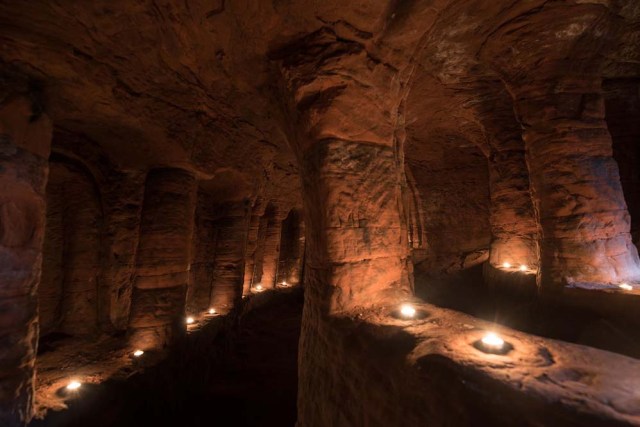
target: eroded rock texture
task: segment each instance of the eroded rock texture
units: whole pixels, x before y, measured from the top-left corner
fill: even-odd
[[[37,292],[41,274],[42,252],[45,223],[45,191],[48,169],[47,159],[50,148],[52,128],[50,119],[40,110],[37,98],[32,98],[26,81],[8,79],[10,84],[0,86],[0,203],[0,303],[1,307],[0,340],[0,424],[9,427],[23,425],[32,415],[35,357],[38,333],[37,302]]]
[[[263,224],[262,217],[264,214],[262,200],[257,200],[252,207],[247,233],[245,264],[245,269],[243,277],[243,289],[242,294],[247,295],[250,293],[255,275],[257,253],[259,242],[259,237],[261,229],[261,225]]]
[[[298,422],[299,426],[389,424],[449,423],[463,425],[475,417],[499,423],[500,402],[512,402],[535,414],[531,422],[580,424],[588,413],[599,423],[640,424],[631,402],[618,397],[620,376],[571,366],[571,358],[609,360],[605,353],[548,344],[527,347],[562,361],[556,373],[534,364],[513,371],[516,377],[501,376],[483,356],[466,348],[456,356],[446,331],[463,334],[470,319],[444,313],[437,318],[449,327],[432,330],[427,317],[419,331],[386,324],[397,304],[448,290],[456,301],[474,306],[474,296],[506,298],[508,304],[577,310],[576,319],[595,317],[623,340],[634,341],[640,285],[638,163],[640,5],[636,1],[564,0],[270,1],[180,1],[34,2],[0,2],[0,312],[0,425],[23,425],[31,416],[37,329],[48,352],[61,334],[80,342],[112,340],[130,349],[168,350],[186,330],[186,314],[194,318],[194,335],[212,308],[232,319],[263,290],[280,293],[283,284],[306,287],[299,363]],[[479,379],[497,394],[489,412],[468,400],[478,396],[461,385],[459,379]],[[407,384],[426,392],[428,408],[400,391]],[[428,369],[426,381],[415,380],[413,367]],[[449,419],[440,407],[465,409]],[[379,354],[362,364],[369,345]],[[442,387],[450,402],[429,393]],[[636,361],[614,359],[631,371]],[[458,293],[461,282],[475,293]],[[548,400],[560,402],[547,414]],[[533,341],[515,336],[524,347]],[[368,323],[352,323],[366,315]]]
[[[130,342],[134,348],[145,349],[160,349],[173,342],[184,330],[184,310],[189,274],[191,246],[196,190],[196,181],[191,173],[178,169],[155,169],[149,172],[145,184],[145,192],[141,220],[140,238],[137,253],[137,261],[129,324]]]
[[[282,225],[283,218],[281,211],[277,206],[273,206],[273,208],[267,212],[269,215],[264,222],[263,235],[261,235],[261,248],[260,274],[258,283],[265,289],[271,289],[275,287],[280,249]]]
[[[194,313],[203,312],[209,309],[211,297],[212,284],[214,279],[214,266],[217,254],[216,249],[220,231],[215,225],[215,218],[214,203],[210,195],[200,191],[197,196],[197,204],[195,212],[195,222],[189,285],[187,297],[187,310]]]
[[[514,106],[524,129],[523,136],[527,149],[531,184],[540,218],[542,234],[540,254],[540,286],[552,288],[568,284],[635,280],[640,273],[636,248],[631,243],[629,218],[616,164],[612,156],[611,138],[606,125],[601,75],[597,73],[600,65],[595,56],[613,34],[612,21],[604,19],[610,11],[597,5],[586,4],[577,6],[552,5],[545,7],[531,27],[545,34],[553,33],[558,42],[555,46],[537,46],[536,53],[547,53],[537,76],[524,76],[523,70],[534,66],[538,58],[530,52],[506,53],[505,42],[518,46],[521,30],[510,31],[519,25],[515,21],[498,32],[502,40],[499,49],[489,44],[487,49],[500,73],[505,75],[514,98]],[[564,13],[569,19],[548,24],[541,19]],[[580,74],[566,66],[568,60],[583,64]]]
[[[294,209],[289,212],[282,225],[278,272],[277,285],[286,286],[297,285],[301,283],[304,254],[304,225],[299,211]]]
[[[280,51],[283,77],[290,92],[297,120],[298,150],[302,159],[302,173],[306,219],[309,229],[307,244],[309,248],[307,284],[311,294],[329,292],[330,311],[340,311],[408,292],[406,229],[401,219],[401,166],[395,151],[400,143],[396,134],[396,123],[402,90],[401,83],[393,68],[369,55],[361,44],[339,40],[333,32],[321,30]]]
[[[98,289],[101,278],[102,240],[104,235],[103,226],[104,222],[101,199],[97,191],[96,185],[81,165],[63,161],[51,161],[47,191],[47,223],[43,270],[39,299],[39,306],[44,315],[41,328],[43,334],[53,331],[66,333],[70,335],[81,334],[95,334],[98,327],[98,316],[100,304]]]
[[[637,248],[640,242],[640,170],[637,166],[640,154],[637,143],[640,138],[640,82],[636,79],[613,79],[602,82],[605,99],[605,118],[613,143],[613,155],[619,167],[620,176],[625,198],[631,218],[631,236]]]
[[[236,305],[242,296],[244,273],[245,250],[246,246],[248,210],[244,201],[221,205],[217,207],[217,218],[215,222],[215,227],[217,231],[215,258],[213,266],[213,280],[210,301],[210,306],[223,313],[227,312]]]

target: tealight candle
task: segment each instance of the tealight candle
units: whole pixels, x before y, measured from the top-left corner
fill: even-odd
[[[255,289],[260,292],[261,291],[263,290],[263,286],[259,284],[255,286]]]
[[[493,332],[488,332],[481,340],[482,345],[486,350],[492,351],[499,352],[503,350],[505,343],[503,339]]]
[[[416,315],[416,310],[412,305],[408,304],[403,304],[400,309],[400,313],[403,317],[408,318],[412,318]]]
[[[66,387],[67,390],[72,391],[78,390],[81,386],[81,383],[77,381],[73,380],[75,381],[71,381]]]
[[[624,290],[629,291],[633,290],[633,287],[627,283],[623,283],[619,285],[619,289],[620,288]]]
[[[528,269],[527,265],[523,265],[525,264],[521,265],[520,264],[519,270],[522,272],[528,271],[526,270]]]
[[[139,357],[143,355],[144,353],[144,351],[142,350],[137,350],[133,352],[133,356],[135,357]]]
[[[511,268],[511,263],[507,262],[503,262],[502,267],[505,268]]]
[[[195,321],[195,320],[192,316],[186,318],[186,322],[189,326],[189,324],[193,324]]]
[[[210,308],[208,311],[209,314],[215,314],[216,312],[217,311],[213,308]]]

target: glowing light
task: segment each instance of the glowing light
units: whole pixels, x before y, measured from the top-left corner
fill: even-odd
[[[408,304],[403,304],[400,309],[400,313],[403,317],[408,318],[412,318],[416,315],[416,310],[412,305]]]
[[[619,285],[619,289],[620,288],[626,291],[630,291],[633,290],[633,287],[627,283],[623,283]]]
[[[195,320],[192,316],[186,318],[186,324],[188,324],[189,325],[194,323],[195,321]]]
[[[209,314],[216,314],[216,310],[214,308],[210,308],[208,311]]]
[[[505,268],[511,268],[511,263],[507,262],[503,262],[502,267]]]
[[[283,281],[280,286],[283,287],[287,288],[287,287],[291,286],[285,281]]]
[[[75,381],[71,381],[66,387],[67,390],[72,391],[78,390],[81,386],[82,385],[80,382],[73,380]]]
[[[523,264],[524,265],[520,265],[519,270],[522,272],[524,272],[528,270],[528,266]]]
[[[481,340],[482,345],[488,350],[493,351],[502,351],[505,343],[503,339],[494,332],[488,332]]]
[[[143,355],[144,353],[144,351],[142,350],[136,350],[135,352],[134,350],[133,356],[135,357],[139,357]]]
[[[255,286],[255,290],[259,292],[261,292],[263,290],[263,286],[260,284],[259,284]]]

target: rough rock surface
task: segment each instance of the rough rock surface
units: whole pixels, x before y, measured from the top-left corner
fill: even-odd
[[[48,158],[52,128],[50,118],[38,111],[37,104],[16,90],[20,88],[17,81],[12,88],[1,87],[2,91],[0,106],[0,310],[0,334],[1,338],[0,353],[0,424],[9,427],[18,426],[29,420],[32,413],[35,359],[38,334],[37,301],[37,290],[41,274],[42,252],[45,224],[45,189],[48,170]]]
[[[618,374],[584,368],[583,357],[634,369],[629,359],[547,343],[565,371],[550,374],[523,355],[523,367],[503,366],[499,372],[468,354],[452,355],[453,340],[462,318],[444,316],[449,329],[431,329],[416,339],[439,350],[419,352],[426,357],[427,385],[413,378],[401,349],[376,345],[362,329],[346,336],[347,323],[335,319],[412,299],[413,291],[452,285],[467,273],[484,271],[486,282],[499,292],[525,289],[564,306],[576,306],[609,320],[614,309],[636,326],[640,262],[636,248],[640,207],[637,191],[637,83],[640,76],[640,5],[634,0],[480,0],[342,1],[166,0],[75,2],[35,0],[26,2],[0,1],[0,303],[4,306],[0,371],[0,421],[18,426],[30,417],[38,323],[43,336],[62,332],[80,340],[128,335],[134,347],[161,348],[185,332],[185,313],[198,317],[212,305],[223,311],[233,310],[244,294],[290,282],[304,270],[305,301],[299,363],[299,425],[362,425],[373,421],[336,407],[335,391],[366,417],[369,407],[390,424],[398,423],[403,415],[420,425],[426,416],[446,422],[440,407],[463,411],[451,423],[467,424],[474,414],[499,422],[494,413],[487,414],[456,381],[473,378],[542,423],[547,408],[552,419],[579,424],[587,413],[598,423],[638,423],[631,398],[596,393],[598,384],[615,391]],[[405,380],[417,389],[443,384],[452,407],[434,397],[423,411],[399,390]],[[349,339],[395,357],[389,373],[359,349],[342,345]],[[544,393],[562,400],[560,407],[548,404]],[[340,377],[345,367],[351,367],[355,377]],[[387,330],[378,318],[373,330]],[[535,387],[524,387],[533,374]]]
[[[154,169],[147,176],[141,219],[140,239],[137,254],[137,261],[129,322],[130,341],[134,349],[150,350],[161,349],[175,341],[184,329],[184,310],[188,280],[193,230],[196,184],[194,177],[188,172],[177,169]]]
[[[303,323],[302,343],[315,353],[331,356],[310,358],[308,368],[319,375],[300,378],[300,386],[307,394],[299,396],[298,424],[306,426],[338,425],[343,426],[449,425],[534,426],[624,426],[640,424],[640,412],[635,384],[638,380],[638,360],[593,349],[527,335],[427,304],[415,304],[425,316],[418,320],[395,319],[395,305],[351,313],[350,317],[314,318],[313,329],[309,330],[311,322]],[[513,348],[504,355],[484,353],[476,345],[488,330],[496,331]],[[615,369],[611,369],[609,363],[615,363]]]
[[[215,260],[213,266],[213,279],[211,297],[209,306],[223,313],[232,309],[241,300],[244,275],[244,258],[246,243],[248,210],[244,202],[223,205],[218,208],[222,217],[216,220],[215,229],[219,231],[216,241]]]

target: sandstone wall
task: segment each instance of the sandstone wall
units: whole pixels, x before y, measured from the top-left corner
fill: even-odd
[[[304,225],[299,211],[292,209],[282,223],[280,250],[278,266],[278,276],[276,282],[277,285],[287,284],[288,285],[297,285],[301,283],[302,264],[304,256]]]
[[[427,316],[420,320],[398,320],[393,314],[397,307],[384,305],[372,311],[363,310],[352,316],[327,318],[317,308],[310,295],[306,295],[300,352],[308,356],[304,363],[310,375],[300,378],[300,387],[305,393],[299,406],[297,427],[329,426],[515,426],[565,426],[570,427],[640,425],[640,420],[632,390],[640,372],[638,360],[590,348],[540,338],[503,328],[498,331],[514,348],[505,355],[486,354],[474,346],[487,330],[495,330],[495,326],[464,315],[425,304],[415,306]]]
[[[129,340],[133,348],[146,350],[161,349],[175,341],[185,330],[184,311],[189,272],[190,255],[192,244],[196,188],[196,183],[193,175],[181,169],[154,169],[147,175],[141,222],[140,238],[137,253],[136,270],[129,322]]]
[[[528,51],[512,50],[522,35],[513,22],[499,30],[486,46],[485,55],[489,63],[501,75],[513,97],[516,114],[522,125],[532,190],[541,228],[539,284],[543,291],[560,292],[567,286],[588,286],[637,280],[640,276],[640,265],[636,248],[631,241],[629,216],[624,198],[617,165],[613,157],[611,137],[606,123],[601,74],[602,58],[598,53],[605,55],[616,28],[607,10],[591,3],[574,6],[557,4],[545,7],[530,26],[542,34],[537,41],[529,45]],[[538,63],[536,77],[525,77],[523,69],[532,69]],[[555,20],[551,26],[544,18],[551,19],[563,12],[569,19]],[[543,42],[553,34],[559,42],[552,46]],[[574,67],[566,67],[567,61],[583,64],[578,73]],[[582,27],[578,33],[568,30],[573,25]],[[545,61],[537,62],[541,55]]]
[[[102,277],[104,227],[104,219],[102,201],[92,177],[77,164],[62,160],[51,162],[47,192],[47,222],[42,280],[39,291],[39,304],[44,313],[49,315],[42,324],[42,333],[53,330],[71,335],[94,335],[98,329],[98,315],[101,305],[105,304],[106,300],[101,301],[98,291]]]
[[[248,225],[249,211],[244,201],[240,202],[228,203],[217,207],[217,218],[214,223],[217,234],[215,253],[215,260],[213,264],[213,278],[210,302],[210,306],[222,313],[228,312],[240,302],[242,295],[244,272],[245,253]]]
[[[208,309],[210,304],[212,284],[214,280],[214,267],[217,255],[216,248],[219,233],[215,219],[214,200],[206,193],[199,191],[197,197],[197,204],[195,212],[195,218],[193,243],[189,285],[187,296],[187,312],[192,313],[201,313]]]
[[[620,178],[626,203],[631,217],[630,230],[633,241],[637,248],[640,243],[640,170],[637,166],[640,159],[640,152],[637,145],[640,138],[640,84],[637,79],[615,79],[602,82],[605,101],[605,119],[613,142],[613,156],[619,166]]]
[[[2,385],[0,395],[0,424],[7,427],[22,426],[32,417],[35,360],[38,335],[37,287],[41,277],[42,251],[46,218],[46,208],[45,190],[48,172],[48,161],[52,131],[51,122],[38,106],[36,97],[29,93],[28,85],[24,80],[12,81],[3,77],[0,101],[0,281],[0,302],[2,315],[0,319],[0,334],[2,342],[0,346],[0,381]],[[4,86],[8,82],[13,84]]]

